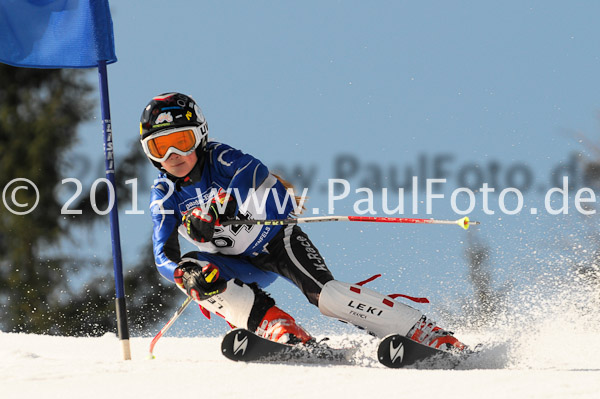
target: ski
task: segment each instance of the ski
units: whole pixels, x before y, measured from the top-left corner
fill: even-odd
[[[460,352],[451,352],[433,348],[419,343],[399,334],[390,334],[382,339],[378,347],[377,357],[380,363],[390,368],[399,368],[417,363],[427,359],[436,360],[460,358]]]
[[[352,350],[340,349],[331,348],[323,343],[290,345],[275,342],[261,337],[245,329],[239,328],[229,331],[224,337],[221,344],[222,354],[227,358],[234,361],[255,362],[288,362],[290,361],[302,363],[323,362],[331,363],[350,364],[351,362],[349,358],[353,352]]]

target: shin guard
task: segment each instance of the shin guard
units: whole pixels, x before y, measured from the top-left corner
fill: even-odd
[[[362,286],[331,280],[324,285],[320,294],[319,303],[319,309],[322,314],[356,325],[379,337],[383,337],[392,333],[406,335],[409,331],[422,316],[420,311]]]
[[[204,300],[197,302],[203,307],[215,314],[223,318],[232,325],[242,328],[248,328],[249,320],[252,311],[255,306],[255,300],[256,296],[254,290],[249,286],[237,280],[232,279],[228,281],[226,289],[223,293],[215,295]]]

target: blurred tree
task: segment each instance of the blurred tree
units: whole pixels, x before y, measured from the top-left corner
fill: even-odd
[[[483,322],[488,319],[494,314],[495,306],[493,299],[493,292],[491,271],[489,269],[489,251],[487,247],[479,243],[468,247],[466,251],[466,255],[468,260],[469,270],[469,278],[472,284],[474,291],[474,300],[477,311],[477,318]]]
[[[96,265],[90,264],[88,259],[88,266],[94,267],[101,272],[93,278],[76,287],[66,291],[68,299],[64,306],[55,304],[44,315],[55,322],[46,332],[54,334],[82,336],[97,336],[116,331],[116,320],[114,300],[114,281],[112,271],[112,261]],[[170,283],[165,284],[154,266],[153,252],[150,241],[138,263],[127,270],[124,281],[128,313],[129,330],[132,335],[143,335],[154,334],[153,326],[171,315],[177,301],[181,300],[183,294]]]
[[[108,259],[93,262],[88,259],[77,259],[70,255],[46,255],[63,240],[69,237],[74,226],[87,226],[100,219],[107,223],[108,216],[100,217],[92,211],[89,196],[82,196],[79,204],[74,204],[70,209],[83,209],[83,215],[61,215],[62,203],[56,196],[62,180],[61,172],[66,162],[65,155],[76,141],[78,125],[91,118],[95,107],[93,86],[86,80],[86,70],[51,70],[16,68],[0,63],[0,188],[4,189],[14,179],[27,178],[35,184],[39,191],[39,206],[27,215],[17,215],[0,202],[0,329],[7,331],[84,335],[98,335],[115,330],[114,303],[114,281],[112,275],[112,262]],[[163,286],[153,264],[151,248],[147,248],[140,264],[128,269],[125,283],[132,332],[141,332],[143,327],[157,319],[161,303],[167,303],[161,313],[166,313],[173,304],[168,300],[171,289]],[[147,162],[139,148],[134,147],[121,164],[117,164],[117,191],[119,200],[128,200],[132,190],[123,183],[133,177],[139,177],[138,166]],[[35,202],[35,194],[32,189],[14,191],[14,198],[22,204]],[[106,209],[108,199],[106,185],[100,185],[95,197],[99,209]]]
[[[586,253],[592,254],[589,258],[576,263],[574,267],[575,275],[583,282],[590,285],[596,290],[598,299],[600,299],[600,231],[598,227],[598,216],[599,208],[595,199],[591,202],[585,202],[581,205],[583,210],[591,213],[588,215],[582,215],[582,222],[581,229],[585,229],[586,243]],[[592,189],[597,194],[600,190],[600,146],[597,140],[590,139],[584,134],[575,132],[573,135],[578,141],[584,145],[591,157],[585,157],[581,156],[579,159],[583,177],[582,182],[583,187]],[[597,116],[600,120],[600,111]]]
[[[92,87],[84,81],[82,72],[74,70],[44,70],[16,68],[0,64],[0,140],[2,151],[0,162],[0,187],[6,187],[12,179],[27,178],[39,188],[39,207],[33,212],[26,215],[17,215],[5,208],[4,201],[0,221],[0,269],[0,318],[5,329],[12,330],[31,329],[40,332],[53,323],[43,315],[52,307],[49,298],[64,281],[60,259],[41,260],[38,255],[41,246],[56,243],[64,232],[58,222],[61,206],[53,193],[59,180],[59,158],[75,142],[78,124],[90,118],[94,104],[90,98]],[[17,190],[15,197],[19,203],[35,203],[34,190]]]
[[[482,327],[490,324],[503,308],[503,302],[510,287],[510,284],[506,283],[499,289],[494,288],[492,272],[490,262],[490,253],[489,248],[479,240],[473,231],[468,236],[468,244],[465,253],[468,263],[468,273],[469,279],[473,287],[474,294],[472,299],[467,302],[465,312],[467,316],[469,324],[475,327]]]

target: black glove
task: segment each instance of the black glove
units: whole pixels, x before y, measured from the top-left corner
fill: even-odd
[[[234,217],[237,211],[236,201],[234,197],[224,193],[212,200],[207,212],[204,212],[201,207],[194,208],[191,212],[184,215],[182,221],[189,236],[194,240],[200,242],[208,242],[213,239],[215,226],[218,226],[223,221]],[[220,208],[223,212],[218,212]]]
[[[198,301],[206,299],[212,296],[224,292],[226,288],[226,280],[219,277],[219,269],[211,263],[190,258],[183,258],[174,272],[174,280],[178,287],[184,291],[194,299]]]
[[[182,220],[188,234],[193,240],[200,242],[207,242],[211,241],[214,235],[214,229],[219,217],[216,206],[211,204],[207,214],[199,207],[195,208],[189,213],[184,215]]]

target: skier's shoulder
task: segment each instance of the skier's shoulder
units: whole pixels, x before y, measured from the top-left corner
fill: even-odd
[[[172,193],[174,189],[174,182],[172,182],[164,172],[161,172],[153,182],[150,190],[152,199],[156,199],[166,197],[170,192]]]
[[[215,141],[209,141],[207,144],[206,149],[209,155],[209,158],[212,165],[218,165],[222,167],[230,167],[237,161],[241,158],[249,156],[242,151],[227,144]]]
[[[211,156],[217,155],[217,156],[225,152],[229,152],[232,151],[237,152],[241,152],[241,151],[225,143],[220,142],[209,139],[206,146],[206,150]]]

